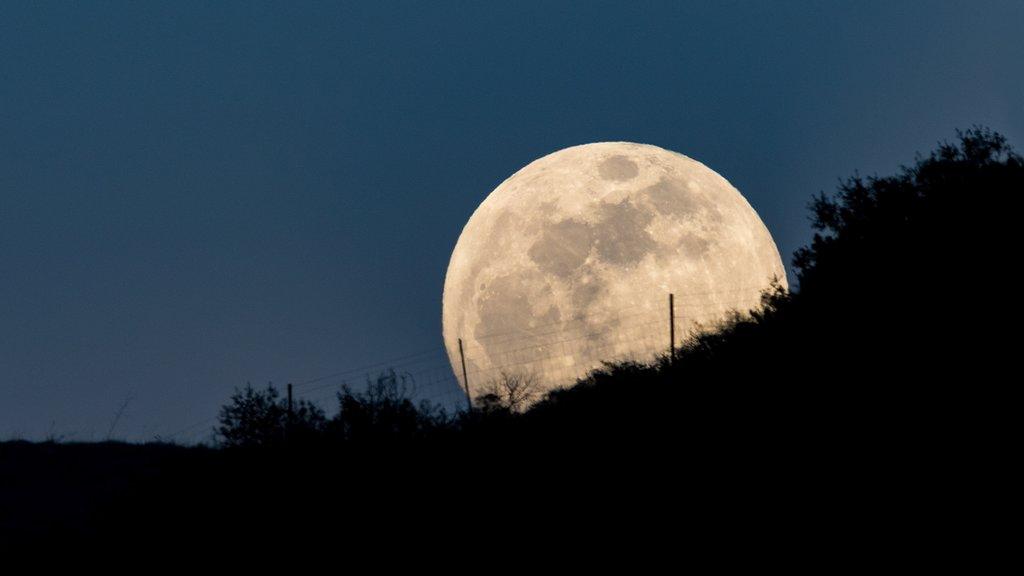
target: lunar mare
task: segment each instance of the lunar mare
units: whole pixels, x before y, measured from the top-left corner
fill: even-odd
[[[734,311],[744,312],[758,305],[762,291],[776,281],[786,287],[785,272],[774,240],[754,210],[734,187],[714,171],[689,157],[654,146],[619,141],[569,147],[534,161],[505,180],[476,209],[460,235],[447,270],[442,301],[442,335],[455,374],[464,387],[458,341],[462,338],[470,389],[476,396],[503,373],[533,374],[543,391],[568,385],[605,361],[650,359],[669,348],[668,294],[675,293],[677,344],[702,327],[714,326]]]

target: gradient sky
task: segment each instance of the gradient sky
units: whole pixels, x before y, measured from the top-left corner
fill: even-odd
[[[488,192],[523,165],[557,149],[592,141],[625,140],[655,144],[697,158],[730,180],[760,213],[786,259],[809,238],[808,198],[854,172],[887,174],[972,123],[987,124],[1024,148],[1024,2],[938,2],[541,2],[4,2],[0,7],[0,437],[103,439],[121,402],[133,398],[113,435],[139,440],[181,432],[180,439],[204,438],[216,411],[236,385],[301,381],[421,351],[440,350],[440,297],[448,259],[463,225]],[[951,263],[951,276],[963,277],[959,263]]]

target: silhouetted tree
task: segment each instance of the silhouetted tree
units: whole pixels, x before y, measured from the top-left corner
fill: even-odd
[[[1018,260],[1015,237],[1024,189],[1024,161],[1000,135],[982,127],[958,133],[957,142],[941,144],[935,151],[888,177],[854,177],[841,184],[835,196],[818,195],[811,205],[812,223],[816,232],[810,245],[795,252],[794,263],[800,283],[797,299],[803,323],[799,326],[804,336],[816,338],[817,342],[804,340],[806,352],[836,358],[835,350],[826,348],[827,342],[842,348],[847,363],[861,372],[887,367],[886,373],[915,379],[929,373],[950,375],[950,369],[982,369],[991,359],[972,367],[973,359],[998,347],[995,329],[1007,310],[1000,287],[1011,281],[1007,263]],[[854,365],[849,361],[863,355]]]
[[[811,202],[812,224],[816,232],[810,245],[797,251],[794,260],[802,293],[834,291],[844,293],[870,285],[877,291],[904,288],[891,280],[902,280],[939,289],[936,284],[961,280],[949,274],[968,264],[967,260],[956,261],[956,257],[977,258],[1005,249],[995,240],[1006,231],[993,227],[1001,221],[1016,221],[1024,186],[1024,161],[1001,135],[983,127],[957,132],[958,142],[941,144],[937,150],[891,177],[854,177],[842,183],[834,196],[819,195]]]
[[[526,409],[539,395],[538,377],[531,373],[519,373],[507,372],[503,370],[498,377],[489,381],[482,386],[481,393],[474,401],[477,408],[485,412],[504,411],[512,413],[519,413]]]
[[[426,402],[414,404],[411,398],[413,390],[413,381],[408,375],[389,370],[368,381],[364,391],[355,391],[345,384],[338,394],[339,408],[338,414],[328,423],[327,429],[333,440],[351,442],[373,442],[416,439],[425,437],[446,423],[447,418],[444,412]]]
[[[326,419],[322,410],[306,400],[294,401],[291,416],[288,411],[287,400],[279,398],[278,390],[270,385],[260,391],[248,383],[245,388],[235,391],[226,405],[221,408],[219,415],[219,426],[215,429],[222,444],[229,447],[250,447],[279,445],[287,442],[303,442],[314,438],[323,431]]]

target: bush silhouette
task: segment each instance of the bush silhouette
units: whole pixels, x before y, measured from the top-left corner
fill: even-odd
[[[302,400],[294,402],[290,414],[286,399],[281,399],[277,390],[270,385],[260,391],[249,384],[244,388],[235,391],[227,404],[221,408],[216,432],[222,444],[227,447],[257,447],[276,446],[289,442],[303,442],[318,436],[324,428],[326,421],[323,411],[312,403]]]
[[[482,386],[480,395],[474,399],[474,404],[477,409],[487,413],[500,412],[519,413],[526,409],[539,395],[538,377],[533,373],[509,372],[502,370],[498,377],[487,382]]]
[[[1024,179],[1024,161],[999,134],[981,127],[958,133],[957,142],[940,145],[938,149],[890,177],[852,178],[843,183],[834,197],[817,196],[811,204],[812,222],[816,232],[810,245],[797,251],[794,261],[801,288],[795,298],[807,323],[799,325],[802,334],[844,347],[841,352],[810,345],[808,352],[830,355],[845,355],[847,367],[855,357],[861,367],[888,368],[885,373],[910,378],[981,368],[969,366],[991,343],[992,330],[1004,313],[997,280],[1005,276],[1007,263],[1016,260],[1015,242],[1009,239],[1020,213]]]
[[[353,391],[351,387],[344,385],[338,395],[339,411],[328,423],[326,429],[328,435],[333,441],[352,442],[390,442],[425,438],[449,424],[445,413],[428,403],[414,404],[411,398],[413,382],[409,376],[391,370],[379,374],[376,378],[368,380],[366,387],[363,391]]]

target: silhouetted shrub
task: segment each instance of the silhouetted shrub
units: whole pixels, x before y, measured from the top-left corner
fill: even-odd
[[[236,390],[226,405],[221,408],[219,415],[219,425],[216,430],[221,443],[228,447],[248,447],[280,445],[286,442],[304,442],[316,437],[323,431],[326,420],[322,410],[308,401],[300,400],[294,402],[290,414],[286,399],[279,398],[278,392],[272,385],[260,391],[249,385],[240,390]]]
[[[414,404],[412,400],[412,379],[406,375],[389,370],[368,381],[364,391],[355,391],[345,384],[338,394],[339,412],[327,425],[327,432],[333,440],[348,442],[376,442],[421,439],[448,425],[450,420],[443,411],[426,402]]]
[[[481,387],[481,394],[474,399],[474,404],[477,409],[487,413],[503,412],[518,413],[526,409],[540,394],[537,375],[531,373],[509,372],[502,370],[498,377],[487,382]]]
[[[1001,287],[1011,280],[1006,263],[1018,260],[1016,234],[1024,189],[1024,159],[1014,151],[1003,136],[981,127],[958,133],[957,142],[942,144],[937,150],[888,177],[854,177],[843,183],[833,197],[820,195],[811,203],[812,223],[816,231],[810,245],[797,251],[793,260],[799,280],[800,333],[805,352],[843,360],[858,373],[887,367],[885,374],[908,378],[980,369],[991,361],[975,364],[975,359],[996,351],[1002,338],[995,337],[1007,309]]]

